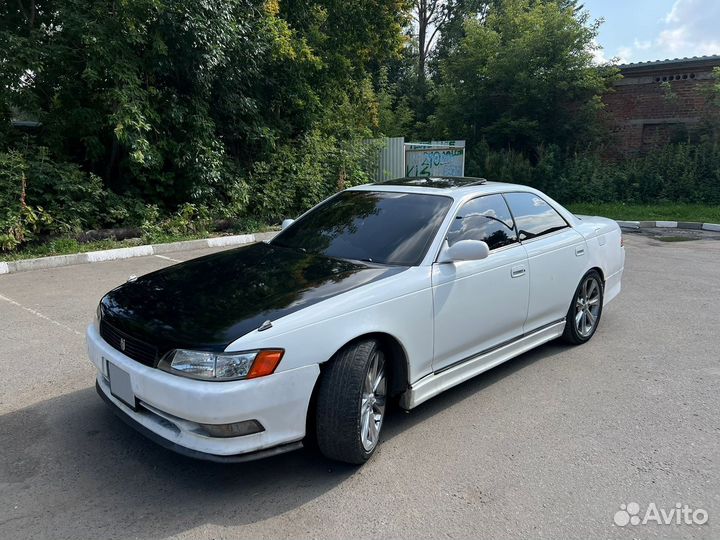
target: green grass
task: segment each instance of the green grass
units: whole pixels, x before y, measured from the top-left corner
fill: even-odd
[[[712,223],[720,223],[720,205],[710,205],[675,203],[649,204],[636,204],[614,203],[592,204],[579,203],[566,206],[573,213],[583,215],[594,215],[607,217],[618,220],[654,221],[658,220],[669,221],[686,221]]]
[[[252,231],[248,230],[229,231],[225,233],[202,232],[193,234],[178,234],[160,233],[150,238],[125,240],[121,241],[111,240],[104,240],[85,243],[81,243],[73,238],[60,237],[51,239],[41,244],[28,245],[17,251],[11,252],[0,252],[0,262],[3,262],[59,255],[63,255],[135,246],[140,245],[166,243],[199,239],[220,236],[228,234],[246,234],[271,230],[268,226],[264,226]]]

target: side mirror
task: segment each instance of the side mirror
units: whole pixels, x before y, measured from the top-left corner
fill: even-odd
[[[296,220],[292,219],[286,219],[282,221],[281,230],[284,230],[292,224]]]
[[[451,246],[445,241],[439,257],[438,262],[443,263],[449,263],[457,261],[480,260],[487,258],[489,255],[489,247],[486,242],[477,240],[463,240],[457,242]]]

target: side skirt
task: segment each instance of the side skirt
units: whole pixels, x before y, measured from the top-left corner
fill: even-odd
[[[426,376],[410,387],[402,396],[400,400],[400,406],[408,410],[413,408],[444,391],[484,372],[508,360],[562,335],[566,322],[562,320],[525,335],[511,342],[481,353],[453,366]]]

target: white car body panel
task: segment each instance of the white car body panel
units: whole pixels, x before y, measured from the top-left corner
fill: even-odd
[[[575,229],[585,237],[588,247],[588,266],[601,269],[606,283],[605,285],[604,304],[608,303],[620,293],[622,273],[624,269],[625,255],[624,249],[617,250],[617,246],[621,241],[621,230],[615,221],[601,217],[577,216]]]
[[[586,242],[583,236],[572,228],[563,230],[523,242],[528,257],[529,277],[530,284],[528,310],[524,328],[527,332],[565,318],[572,297],[583,274],[588,270]]]
[[[254,331],[238,339],[227,348],[228,352],[268,347],[282,347],[287,353],[278,367],[277,372],[327,360],[343,346],[357,337],[372,333],[384,333],[396,338],[403,346],[406,356],[413,359],[410,365],[410,380],[417,380],[432,371],[433,346],[432,341],[432,296],[429,267],[413,267],[396,275],[334,297],[331,301],[321,302],[273,322],[273,328],[262,332]]]
[[[526,251],[522,245],[516,244],[493,252],[485,259],[477,261],[464,261],[451,264],[434,264],[432,277],[434,298],[434,351],[433,370],[438,370],[464,360],[471,354],[488,349],[522,334],[527,311],[529,287]]]
[[[541,329],[512,342],[490,350],[470,358],[465,362],[452,366],[445,370],[434,373],[412,385],[401,397],[400,405],[404,408],[409,410],[419,405],[438,394],[486,371],[506,361],[562,335],[566,323],[562,321]]]
[[[227,382],[207,382],[184,378],[137,363],[104,342],[93,325],[87,330],[89,356],[98,369],[98,387],[126,414],[157,435],[189,449],[220,456],[241,454],[301,440],[304,436],[310,400],[323,363],[353,339],[370,334],[383,334],[396,341],[404,355],[406,379],[400,405],[410,410],[442,391],[563,334],[566,314],[582,276],[593,267],[599,269],[605,281],[605,305],[619,293],[625,256],[619,227],[612,219],[575,216],[544,194],[526,186],[493,183],[449,189],[379,185],[357,186],[353,190],[426,193],[451,197],[454,202],[420,264],[380,280],[370,282],[273,320],[270,328],[251,331],[227,345],[226,352],[282,347],[286,352],[274,374],[256,379]],[[506,192],[529,192],[542,197],[570,224],[567,229],[492,251],[486,260],[436,263],[448,230],[460,207],[472,197]],[[176,420],[180,433],[165,428],[161,422],[134,411],[109,394],[103,364],[103,357],[130,374],[134,394],[161,417],[165,413]],[[225,439],[214,439],[192,433],[192,423],[228,423],[257,418],[267,428],[261,433]]]
[[[99,388],[111,402],[136,422],[170,442],[195,451],[221,456],[226,456],[253,452],[300,440],[304,437],[308,400],[320,372],[317,363],[256,379],[225,382],[200,381],[177,376],[136,362],[110,346],[102,339],[94,325],[89,325],[86,332],[89,357],[98,370],[97,381]],[[109,361],[130,375],[133,392],[138,400],[154,409],[155,414],[135,411],[110,394],[104,361]],[[194,423],[221,424],[256,419],[266,428],[260,433],[230,438],[213,438],[193,433]],[[160,420],[159,416],[168,417],[178,429],[170,429],[167,423]]]

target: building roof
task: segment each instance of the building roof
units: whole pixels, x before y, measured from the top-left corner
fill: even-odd
[[[653,71],[680,68],[685,69],[720,66],[720,55],[711,55],[707,56],[699,56],[670,59],[642,62],[621,64],[617,67],[623,72],[636,72]]]

